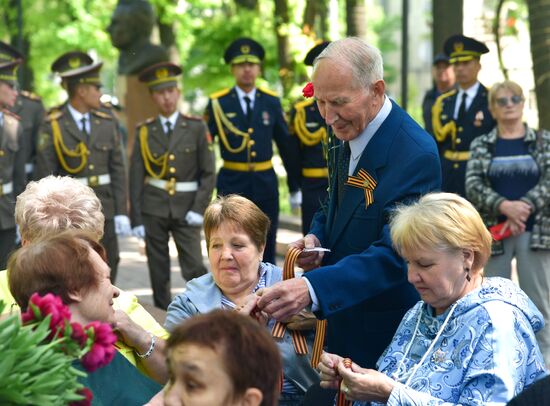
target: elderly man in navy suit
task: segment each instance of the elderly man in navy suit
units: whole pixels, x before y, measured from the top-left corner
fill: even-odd
[[[435,142],[411,117],[385,95],[382,58],[379,50],[358,38],[348,38],[331,43],[315,60],[313,78],[314,93],[322,116],[340,141],[336,167],[333,173],[326,212],[321,209],[315,214],[309,234],[291,245],[298,248],[326,247],[331,251],[326,253],[313,251],[300,255],[299,264],[307,271],[303,278],[284,281],[264,290],[258,302],[260,308],[278,320],[285,320],[310,305],[319,319],[327,319],[327,345],[329,350],[350,358],[355,362],[373,368],[378,358],[389,343],[403,315],[418,299],[417,293],[407,280],[407,265],[392,248],[387,221],[389,213],[397,204],[415,199],[428,192],[439,189],[441,182],[440,162]]]

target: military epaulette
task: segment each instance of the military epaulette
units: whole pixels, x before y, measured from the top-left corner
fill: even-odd
[[[22,118],[18,115],[6,109],[2,109],[3,114],[7,116],[10,116],[18,120],[19,122],[21,119]]]
[[[294,108],[297,109],[304,108],[309,106],[315,103],[315,99],[311,98],[299,102],[294,105]]]
[[[258,89],[262,92],[277,98],[280,96],[275,92],[269,89],[262,87],[258,87]]]
[[[145,120],[136,124],[136,128],[138,128],[145,125],[149,124],[155,121],[156,119],[156,117],[150,117]]]
[[[60,110],[56,108],[51,108],[46,115],[45,120],[49,122],[49,121],[56,120],[61,117],[63,116],[63,112]]]
[[[230,92],[231,89],[230,88],[226,88],[219,91],[212,93],[209,97],[212,99],[216,99],[226,95]]]
[[[107,113],[97,110],[93,110],[92,113],[96,116],[101,117],[99,118],[109,119],[109,120],[113,119],[113,116]]]
[[[28,99],[35,101],[40,101],[42,100],[41,97],[36,94],[25,90],[22,90],[18,93],[22,96]]]
[[[185,114],[182,114],[183,117],[190,120],[198,121],[202,121],[202,117],[198,116],[194,116]]]

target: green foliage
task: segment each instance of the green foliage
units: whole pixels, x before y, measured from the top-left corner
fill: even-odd
[[[77,380],[79,376],[86,376],[86,373],[79,371],[72,366],[72,359],[59,349],[63,339],[47,342],[46,338],[50,332],[49,327],[50,317],[45,318],[36,326],[21,326],[19,315],[14,315],[0,321],[0,379],[0,405],[66,405],[70,402],[82,399],[76,392],[83,387]],[[5,304],[0,300],[0,315]]]

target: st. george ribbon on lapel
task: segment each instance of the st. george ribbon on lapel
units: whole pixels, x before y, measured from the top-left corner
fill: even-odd
[[[377,185],[376,180],[365,170],[362,168],[358,171],[357,176],[349,176],[346,182],[346,186],[347,185],[360,188],[364,190],[365,198],[365,208],[369,208],[367,207],[374,202],[373,192]]]

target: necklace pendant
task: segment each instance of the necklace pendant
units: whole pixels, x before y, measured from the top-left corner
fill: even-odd
[[[432,355],[432,362],[435,363],[440,363],[444,362],[446,357],[446,353],[440,349],[437,349]]]

